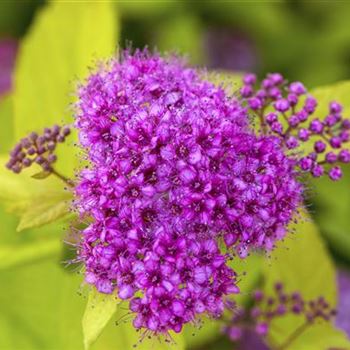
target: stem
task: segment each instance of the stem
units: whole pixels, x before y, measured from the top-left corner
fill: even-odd
[[[288,122],[288,118],[286,114],[287,113],[282,112],[284,113],[281,113],[287,124],[290,124]]]
[[[51,166],[50,172],[60,179],[61,180],[70,187],[74,187],[74,182],[70,179],[66,177],[58,172],[53,168]]]
[[[290,126],[289,125],[284,135],[284,137],[285,137],[289,136],[290,132],[294,129]]]
[[[323,141],[326,141],[330,146],[330,140],[323,134],[322,134],[319,136],[325,140]]]
[[[292,342],[296,339],[310,326],[310,322],[306,321],[293,332],[280,346],[277,346],[275,350],[284,350],[288,348]]]
[[[265,135],[267,134],[267,128],[264,118],[264,113],[265,107],[261,109],[258,114],[260,121],[262,134]]]

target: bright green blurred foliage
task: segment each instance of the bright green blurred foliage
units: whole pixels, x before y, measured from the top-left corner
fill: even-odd
[[[187,50],[193,63],[207,63],[209,55],[207,41],[209,33],[216,28],[223,28],[233,36],[238,34],[252,45],[252,50],[256,56],[256,64],[250,68],[261,74],[272,71],[278,71],[284,74],[290,79],[302,80],[312,87],[350,77],[350,33],[348,29],[350,14],[350,2],[336,2],[328,1],[313,3],[306,0],[273,2],[269,1],[253,2],[199,1],[178,2],[176,6],[173,1],[150,2],[146,1],[121,1],[120,8],[122,15],[122,45],[126,39],[138,46],[146,45],[158,47],[163,50]],[[231,49],[223,46],[218,54],[224,55]],[[239,46],[235,51],[239,53]]]
[[[21,2],[21,3],[13,1],[5,1],[0,1],[0,36],[20,37],[25,33],[33,18],[34,13],[40,6],[44,4],[44,0],[29,0]]]
[[[271,295],[276,281],[279,281],[287,285],[289,290],[298,290],[307,299],[318,298],[322,289],[322,294],[330,304],[335,307],[337,303],[336,273],[335,268],[324,244],[320,238],[320,233],[315,224],[311,222],[308,214],[302,214],[302,218],[298,224],[290,228],[295,230],[294,236],[287,237],[286,241],[278,245],[277,249],[273,251],[269,260],[265,261],[264,270],[266,278],[265,289],[266,293]],[[343,332],[336,330],[332,325],[320,323],[311,327],[306,331],[295,341],[287,349],[292,350],[327,349],[332,347],[337,348],[345,348],[350,344]],[[272,322],[269,337],[271,344],[277,345],[283,343],[283,341],[292,329],[296,329],[302,325],[303,320],[290,313],[281,319],[276,319]],[[285,254],[287,248],[290,252]],[[327,285],[323,281],[328,281]]]
[[[151,1],[136,1],[120,0],[112,3],[121,14],[122,31],[120,41],[121,47],[131,43],[136,47],[148,46],[167,51],[171,50],[188,54],[190,61],[197,64],[208,63],[210,54],[208,50],[208,38],[214,29],[223,29],[233,37],[239,36],[248,42],[257,60],[250,69],[262,74],[271,71],[278,71],[284,74],[290,79],[302,80],[312,87],[337,81],[337,80],[350,78],[350,32],[348,28],[350,13],[350,1],[326,1],[314,3],[306,0],[292,0],[248,2],[222,1],[177,1],[173,0]],[[0,36],[18,36],[24,33],[36,10],[43,4],[45,0],[31,0],[16,6],[15,2],[5,1],[0,3]],[[216,54],[224,56],[230,53],[230,48],[225,46]],[[240,47],[233,51],[239,54]]]

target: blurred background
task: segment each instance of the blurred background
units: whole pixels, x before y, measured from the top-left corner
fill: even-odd
[[[205,65],[209,68],[239,70],[251,70],[261,74],[273,71],[280,71],[289,79],[301,79],[310,87],[350,78],[350,33],[349,29],[350,1],[328,1],[312,2],[305,0],[285,0],[269,2],[259,1],[250,2],[240,1],[188,1],[162,0],[160,1],[120,1],[114,3],[121,17],[121,46],[131,42],[134,47],[156,47],[162,51],[174,50],[188,55],[192,64]],[[42,0],[29,0],[24,2],[10,1],[0,1],[1,72],[6,69],[15,49],[15,44],[26,32],[37,10],[46,2]],[[5,84],[2,76],[1,87]]]
[[[125,46],[157,48],[161,51],[174,51],[187,55],[191,64],[218,70],[247,71],[254,71],[261,77],[268,72],[277,71],[283,73],[288,80],[301,80],[310,88],[350,79],[350,2],[330,1],[285,0],[271,2],[201,1],[187,1],[164,0],[160,1],[120,1],[113,4],[120,17],[120,45]],[[326,179],[309,184],[310,190],[309,204],[310,210],[319,226],[337,264],[339,288],[344,308],[350,310],[350,279],[349,275],[350,259],[350,171],[348,166],[344,180],[330,187],[330,181]],[[13,85],[11,76],[15,61],[18,44],[27,32],[38,10],[46,4],[44,0],[30,0],[26,1],[0,1],[0,98],[8,93]],[[36,266],[24,271],[17,270],[24,280],[35,276],[32,282],[42,284],[44,279],[50,285],[62,272],[45,273]],[[1,210],[1,226],[9,228],[2,237],[13,243],[21,243],[24,238],[12,234],[10,227],[15,231],[16,219]],[[5,271],[1,276],[1,284],[10,283],[20,296],[23,285],[11,279],[12,272]],[[32,236],[44,235],[53,229],[49,226],[39,233],[30,231],[25,239],[30,240]],[[342,315],[342,327],[350,334],[350,318]],[[14,318],[21,328],[22,320],[8,310],[7,317]],[[40,343],[33,330],[32,339],[40,349]],[[8,148],[0,140],[0,148],[2,152]],[[6,303],[9,299],[3,296],[0,303]],[[0,329],[8,327],[0,321]],[[47,296],[47,306],[53,296]],[[0,137],[6,132],[0,130]],[[62,234],[61,228],[56,235]],[[13,339],[8,335],[9,342]]]

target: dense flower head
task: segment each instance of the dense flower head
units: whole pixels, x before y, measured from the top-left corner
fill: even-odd
[[[334,101],[329,103],[328,114],[324,116],[317,116],[317,100],[309,94],[301,82],[288,83],[280,73],[273,73],[267,75],[259,86],[255,74],[247,74],[243,79],[243,86],[240,91],[242,96],[250,110],[260,118],[261,133],[277,135],[290,151],[302,153],[298,158],[299,169],[304,172],[309,172],[315,179],[327,173],[329,178],[334,181],[339,180],[342,176],[341,167],[333,164],[337,162],[341,164],[350,162],[350,152],[345,145],[350,139],[350,119],[344,118],[342,105]],[[304,146],[305,142],[312,143],[314,149],[310,150]]]
[[[86,282],[94,285],[101,293],[113,293],[116,289],[120,298],[129,300],[130,311],[135,313],[134,326],[155,332],[180,331],[183,325],[204,312],[214,317],[220,316],[224,309],[226,295],[238,292],[236,273],[226,264],[235,253],[244,258],[251,248],[272,249],[276,240],[284,238],[286,228],[301,201],[302,187],[297,179],[296,160],[285,153],[281,139],[275,135],[257,135],[249,128],[247,111],[236,98],[227,96],[224,90],[201,78],[197,71],[186,67],[183,61],[175,57],[163,58],[143,50],[132,54],[125,52],[119,60],[113,60],[96,71],[79,90],[76,121],[81,143],[86,150],[90,166],[81,172],[80,181],[76,188],[78,199],[76,204],[82,214],[92,217],[92,223],[84,230],[79,254],[86,267]],[[218,246],[222,238],[226,249]]]

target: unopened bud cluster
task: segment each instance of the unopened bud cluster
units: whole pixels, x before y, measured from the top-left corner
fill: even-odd
[[[299,315],[305,319],[305,324],[312,323],[318,319],[320,320],[329,321],[336,315],[336,310],[332,308],[323,296],[307,301],[303,297],[300,293],[296,291],[291,293],[286,292],[282,283],[279,282],[274,285],[274,296],[266,295],[260,290],[255,291],[253,295],[254,305],[249,311],[243,308],[235,309],[229,323],[223,329],[231,340],[236,341],[241,338],[245,327],[253,327],[256,333],[260,336],[266,336],[269,331],[271,322],[275,319],[290,314]]]
[[[54,153],[58,143],[63,143],[67,136],[72,132],[68,126],[63,127],[55,125],[50,128],[45,128],[41,134],[34,132],[31,133],[26,137],[20,140],[13,148],[10,153],[10,158],[7,164],[6,163],[7,168],[15,173],[20,173],[23,169],[28,167],[35,163],[41,166],[43,170],[48,172],[52,170],[52,164],[57,160],[57,156]]]
[[[343,106],[336,102],[329,103],[329,110],[327,115],[321,118],[315,117],[317,110],[317,100],[309,94],[301,82],[293,82],[288,85],[282,75],[278,73],[268,74],[258,87],[255,74],[248,74],[244,77],[240,95],[245,99],[250,110],[257,114],[260,119],[262,133],[277,135],[282,139],[287,149],[300,152],[303,143],[312,141],[313,149],[298,159],[298,166],[302,171],[311,173],[313,177],[318,178],[327,173],[331,180],[339,180],[342,176],[342,169],[335,163],[350,163],[350,152],[343,146],[350,140],[350,120],[343,117]]]

